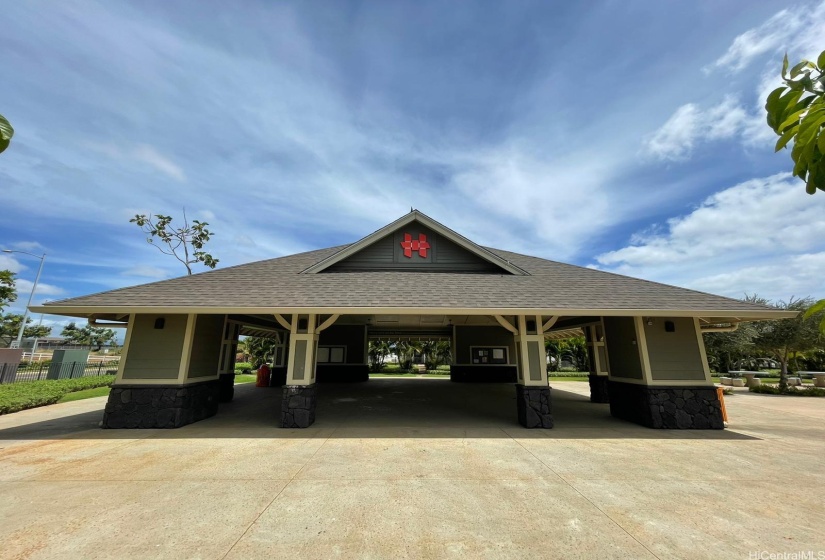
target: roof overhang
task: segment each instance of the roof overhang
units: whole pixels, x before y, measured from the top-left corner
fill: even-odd
[[[343,315],[360,314],[437,315],[531,315],[576,317],[582,316],[698,317],[702,324],[713,325],[738,323],[745,321],[772,320],[796,317],[799,312],[783,310],[754,310],[750,309],[732,310],[707,309],[626,309],[521,308],[395,307],[214,307],[136,306],[110,307],[98,306],[78,306],[49,304],[30,307],[31,312],[67,316],[120,321],[132,313],[161,314],[249,314],[253,315],[290,314],[339,314]]]

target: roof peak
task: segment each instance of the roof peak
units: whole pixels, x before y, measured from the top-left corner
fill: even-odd
[[[305,269],[302,273],[307,274],[313,274],[321,272],[343,261],[411,225],[417,223],[432,231],[475,257],[498,269],[509,274],[521,276],[529,275],[526,271],[507,260],[472,241],[415,208],[411,208],[411,211],[403,216]],[[425,237],[413,240],[408,232],[402,244],[407,243],[404,253],[405,258],[413,258],[412,251],[418,251],[419,256],[426,258],[430,244]]]

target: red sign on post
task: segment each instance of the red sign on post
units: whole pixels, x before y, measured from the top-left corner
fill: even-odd
[[[417,251],[419,256],[423,258],[427,258],[427,251],[430,247],[425,234],[419,234],[418,240],[413,240],[411,234],[405,232],[404,237],[404,241],[401,242],[401,246],[404,250],[404,256],[408,258],[412,258],[412,252]]]

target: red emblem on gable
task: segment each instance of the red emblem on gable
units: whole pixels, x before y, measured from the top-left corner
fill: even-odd
[[[413,251],[417,251],[419,256],[423,258],[427,258],[427,251],[430,247],[425,234],[419,234],[418,240],[412,240],[411,234],[405,232],[404,237],[404,241],[400,242],[401,246],[404,250],[404,256],[411,259]]]

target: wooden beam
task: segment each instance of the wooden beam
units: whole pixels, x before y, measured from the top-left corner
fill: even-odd
[[[558,315],[550,317],[551,318],[541,326],[541,330],[543,334],[545,332],[548,330],[554,326],[554,325],[560,317],[561,316]]]
[[[282,315],[275,313],[274,317],[279,324],[287,330],[290,331],[292,330],[292,323],[286,321],[284,317]]]
[[[332,325],[341,316],[338,314],[333,314],[326,320],[320,324],[316,330],[316,333],[319,333]]]
[[[500,315],[493,315],[497,321],[502,327],[515,334],[519,334],[519,331],[508,321],[504,317]]]

